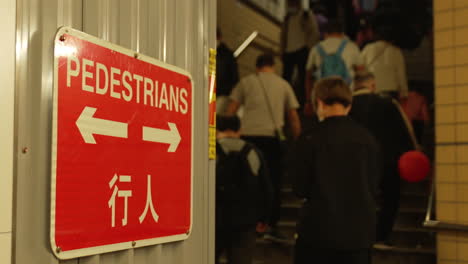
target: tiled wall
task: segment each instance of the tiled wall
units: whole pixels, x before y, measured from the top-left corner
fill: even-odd
[[[435,61],[436,103],[436,139],[437,145],[436,162],[437,220],[468,225],[468,0],[434,0]],[[438,264],[468,263],[468,233],[462,232],[439,232],[438,237]]]
[[[256,41],[263,46],[270,48],[277,51],[279,49],[280,37],[280,26],[269,20],[249,7],[236,0],[218,0],[217,23],[223,34],[224,42],[234,51],[253,31],[257,30],[263,35],[268,37],[273,42],[277,43],[277,45],[263,40],[258,37]],[[241,76],[244,76],[255,71],[255,59],[263,51],[251,46],[242,53],[238,59],[239,71]],[[278,60],[278,71],[281,71],[280,66]]]

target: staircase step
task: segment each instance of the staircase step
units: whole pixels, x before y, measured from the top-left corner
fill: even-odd
[[[428,201],[429,197],[428,196],[424,194],[414,193],[409,192],[407,193],[402,193],[402,195],[400,199],[400,203],[401,207],[406,208],[404,207],[415,208],[424,208],[424,210],[427,206]]]
[[[428,230],[417,228],[400,228],[396,227],[392,233],[390,238],[390,242],[400,247],[417,248],[435,248],[436,244],[435,233]]]
[[[410,227],[400,226],[396,226],[394,229],[395,232],[412,233],[435,233],[426,228],[420,227]]]
[[[265,264],[268,263],[263,260],[258,260],[254,259],[252,262],[252,264]],[[222,258],[221,258],[219,263],[225,264],[224,263],[228,264],[228,262],[226,258],[224,257]]]
[[[373,249],[373,263],[384,264],[391,264],[395,263],[404,264],[436,264],[436,250],[432,247],[409,247],[397,246],[389,249]],[[255,257],[256,261],[253,263],[267,263],[271,264],[292,263],[294,247],[294,239],[288,239],[286,242],[280,243],[258,238],[257,240]],[[418,228],[396,228],[395,232],[406,232],[425,233],[422,229]],[[277,224],[281,227],[285,227],[289,228],[294,227],[295,223],[291,222],[284,222],[284,221]]]
[[[294,240],[289,240],[284,243],[278,243],[263,239],[257,239],[255,253],[254,258],[260,260],[264,261],[265,264],[279,264],[292,263],[293,257],[294,244]]]
[[[293,255],[294,244],[294,240],[289,240],[283,243],[278,243],[267,240],[261,238],[257,238],[255,247],[254,252],[254,257],[253,264],[279,264],[292,263]],[[222,255],[220,263],[228,263],[226,257]]]
[[[435,255],[436,251],[434,247],[413,247],[396,246],[386,249],[374,248],[373,251],[378,253],[379,252],[395,253],[404,254],[428,255]],[[267,240],[259,237],[256,241],[257,247],[262,248],[260,247],[267,248],[273,247],[287,249],[295,245],[295,239],[288,239],[284,241],[278,242]]]
[[[437,253],[436,252],[435,248],[422,248],[424,247],[419,248],[401,247],[392,247],[394,248],[386,249],[374,249],[374,252],[382,252],[395,253],[404,254],[423,255],[434,255]]]
[[[277,225],[279,232],[287,238],[293,240],[296,232],[296,221],[290,220],[286,220],[284,221],[279,221]]]
[[[435,250],[421,250],[416,253],[411,250],[407,249],[398,249],[391,251],[373,251],[373,263],[378,264],[397,264],[395,263],[402,264],[437,264],[437,259],[435,254]]]
[[[402,206],[415,207],[426,207],[429,196],[428,192],[423,192],[419,191],[409,190],[410,191],[405,191],[401,193],[401,198]],[[288,186],[287,186],[281,189],[281,193],[282,201],[292,201],[300,199],[294,194],[292,187]]]
[[[430,194],[430,190],[429,185],[430,187],[430,182],[427,180],[417,183],[407,183],[405,182],[401,184],[401,190],[402,194],[412,195],[427,196]],[[280,191],[283,193],[293,193],[292,185],[290,184],[284,184]]]
[[[278,247],[288,248],[295,245],[295,241],[294,238],[288,238],[282,241],[274,241],[267,239],[259,238],[258,237],[256,241],[257,245],[275,246]]]
[[[426,228],[421,227],[403,226],[395,226],[394,230],[395,232],[410,233],[434,233],[433,231]],[[283,221],[279,221],[277,225],[278,225],[279,228],[295,228],[296,226],[296,221],[286,220],[281,220]]]
[[[421,226],[426,213],[426,207],[407,206],[403,203],[399,210],[399,217],[401,220],[396,221],[403,221],[401,226]],[[302,208],[303,202],[298,199],[293,200],[286,200],[281,203],[281,216],[283,220],[297,220],[299,209]]]
[[[430,230],[424,228],[414,227],[404,227],[396,226],[393,231],[391,237],[390,241],[394,244],[399,246],[410,247],[416,247],[420,246],[425,247],[435,247],[435,233]],[[277,223],[280,233],[289,239],[294,239],[296,231],[296,221],[281,221]]]
[[[398,216],[397,215],[395,226],[415,227],[420,228],[421,228],[425,218],[425,209],[421,209],[417,210],[400,210]]]
[[[401,185],[401,189],[402,193],[416,193],[423,194],[427,196],[428,196],[430,192],[430,189],[431,183],[429,179],[432,177],[430,177],[421,182],[415,183],[402,182]]]
[[[424,214],[426,211],[426,209],[424,208],[412,206],[401,206],[399,210],[400,213],[407,213]],[[298,209],[302,208],[303,203],[304,202],[298,199],[296,200],[283,201],[281,204],[282,209],[283,208]]]
[[[281,207],[284,208],[298,209],[302,208],[303,202],[301,200],[297,199],[298,200],[284,201],[281,203]]]
[[[402,214],[406,213],[409,214],[424,214],[426,213],[426,209],[425,208],[411,207],[406,207],[402,206],[401,208],[400,206],[399,213]],[[378,210],[380,210],[379,207]]]

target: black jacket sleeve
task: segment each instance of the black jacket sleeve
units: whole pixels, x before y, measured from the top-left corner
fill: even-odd
[[[227,69],[229,73],[228,76],[228,81],[230,89],[229,93],[232,89],[238,82],[239,80],[239,75],[237,62],[232,52],[230,55],[228,62]]]

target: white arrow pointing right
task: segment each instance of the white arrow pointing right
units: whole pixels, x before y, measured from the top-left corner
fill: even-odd
[[[168,122],[169,130],[158,129],[154,128],[148,127],[143,126],[143,140],[146,141],[158,143],[169,144],[168,152],[174,152],[176,151],[181,140],[181,137],[176,125],[175,123]]]

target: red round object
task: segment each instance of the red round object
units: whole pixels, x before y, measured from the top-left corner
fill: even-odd
[[[400,177],[405,180],[409,182],[418,182],[424,180],[428,175],[431,169],[430,161],[424,153],[420,151],[408,151],[401,156],[399,160],[399,165],[398,163],[399,169]]]

